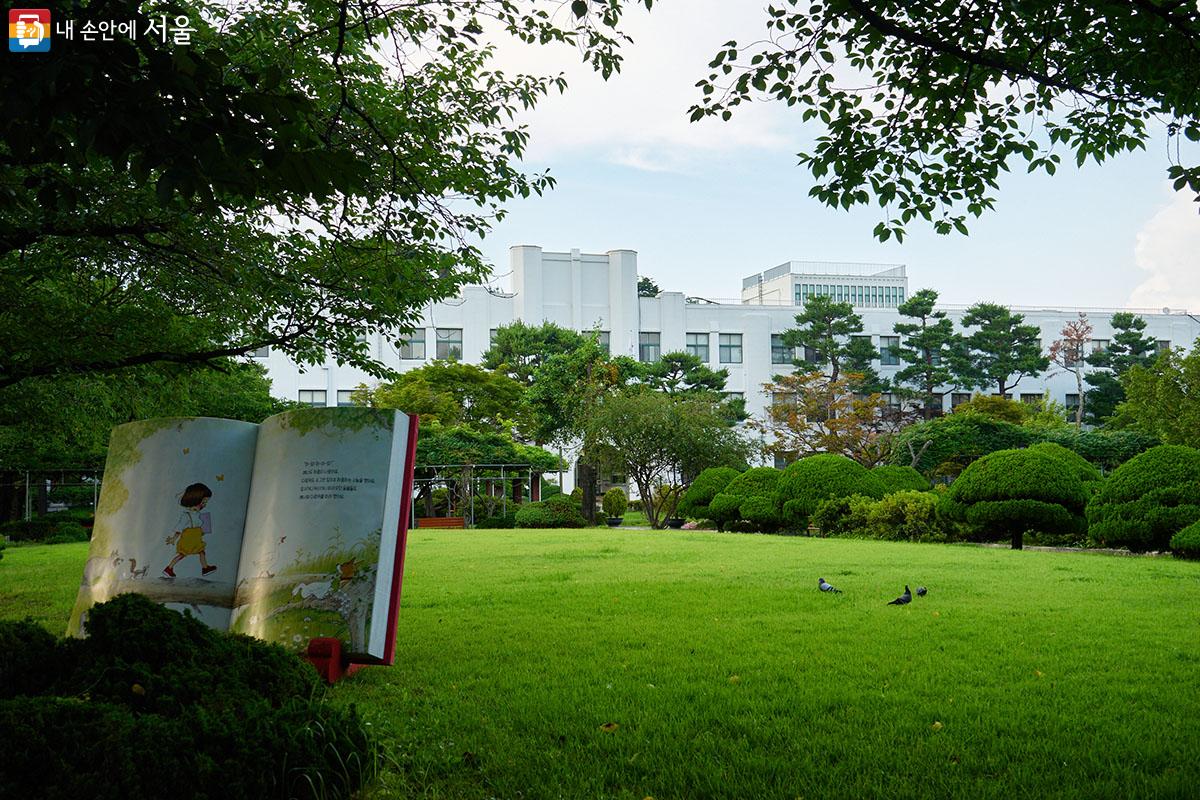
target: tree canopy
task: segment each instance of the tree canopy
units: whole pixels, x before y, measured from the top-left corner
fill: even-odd
[[[729,120],[737,107],[757,97],[797,106],[803,120],[816,120],[824,130],[799,158],[815,180],[810,194],[833,208],[877,203],[885,213],[873,232],[878,239],[901,238],[912,220],[928,220],[937,232],[966,231],[966,220],[994,207],[1001,173],[1021,166],[1053,175],[1064,156],[1080,165],[1144,147],[1164,126],[1169,154],[1164,165],[1176,188],[1200,194],[1200,165],[1183,163],[1178,156],[1178,139],[1200,140],[1200,8],[1194,3],[1163,0],[1100,2],[979,0],[969,3],[946,0],[778,0],[767,8],[767,36],[744,47],[728,41],[710,62],[712,72],[699,83],[703,97],[690,111],[693,121],[714,115]]]
[[[1024,317],[999,304],[981,302],[970,307],[961,320],[963,328],[977,328],[964,337],[965,347],[956,355],[955,376],[960,385],[970,388],[982,388],[993,385],[1000,396],[1006,395],[1022,378],[1040,374],[1049,367],[1049,359],[1042,355],[1038,326],[1024,324]]]
[[[370,354],[366,334],[409,328],[428,302],[446,298],[487,271],[475,242],[502,213],[505,200],[543,192],[553,179],[519,169],[528,133],[512,118],[564,81],[493,69],[488,34],[572,45],[605,76],[618,66],[620,2],[574,3],[566,15],[544,0],[442,0],[413,4],[265,0],[250,6],[203,1],[183,7],[130,0],[102,0],[71,6],[75,22],[131,18],[142,31],[150,14],[187,12],[194,31],[187,46],[143,36],[104,43],[59,40],[51,51],[0,72],[0,186],[0,292],[8,301],[0,320],[0,388],[38,376],[91,373],[155,363],[203,364],[270,345],[303,365],[335,359],[381,375],[388,370]]]

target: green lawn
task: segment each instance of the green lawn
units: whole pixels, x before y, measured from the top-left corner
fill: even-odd
[[[330,691],[334,703],[355,703],[388,747],[391,763],[369,797],[490,798],[692,798],[1195,797],[1200,780],[1200,564],[1148,558],[693,532],[592,531],[415,531],[410,542],[396,667],[367,669]],[[9,548],[0,564],[0,617],[31,615],[61,631],[86,551],[83,545]],[[886,606],[905,584],[929,586],[929,595],[905,607]],[[840,597],[817,592],[818,575],[846,590]]]

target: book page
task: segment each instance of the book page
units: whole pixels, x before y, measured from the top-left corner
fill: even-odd
[[[68,635],[85,635],[87,609],[122,592],[138,592],[177,610],[187,610],[213,628],[227,629],[234,597],[258,426],[252,423],[210,418],[161,418],[117,426],[111,436],[88,558],[68,629]]]
[[[270,417],[261,425],[231,629],[303,652],[313,637],[339,638],[349,653],[381,659],[383,655],[396,549],[407,418],[397,412],[347,407],[302,409]]]

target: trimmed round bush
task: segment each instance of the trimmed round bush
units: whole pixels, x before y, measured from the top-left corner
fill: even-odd
[[[90,609],[87,639],[56,640],[32,623],[0,622],[0,669],[6,678],[0,686],[0,729],[13,738],[0,761],[0,784],[6,796],[119,800],[138,797],[205,798],[346,798],[355,794],[376,772],[379,757],[354,709],[344,710],[323,703],[316,673],[309,664],[278,646],[213,630],[196,620],[131,593]]]
[[[780,516],[772,495],[753,495],[745,499],[739,507],[739,514],[742,519],[752,523],[761,531],[771,531],[777,529],[780,523]]]
[[[712,519],[709,513],[709,504],[715,496],[725,489],[740,473],[735,469],[728,467],[714,467],[703,470],[692,482],[679,503],[676,513],[680,516],[696,519]]]
[[[1165,550],[1176,533],[1200,520],[1200,450],[1178,445],[1161,445],[1141,453],[1119,467],[1104,481],[1087,506],[1089,535],[1100,544],[1111,547],[1125,546],[1134,551]]]
[[[840,454],[820,454],[804,458],[788,466],[779,478],[776,499],[783,512],[785,523],[802,530],[807,527],[809,517],[814,513],[821,501],[831,498],[844,497],[856,494],[878,499],[886,493],[885,485],[877,476],[860,464]]]
[[[763,496],[771,499],[773,506],[776,487],[781,475],[780,471],[772,467],[757,467],[746,470],[728,483],[724,489],[715,496],[709,504],[709,518],[719,523],[722,527],[726,524],[741,519],[740,508],[747,497]]]
[[[514,520],[516,528],[582,528],[587,524],[579,505],[570,495],[559,494],[541,501],[524,505],[516,513]]]
[[[1065,466],[1073,471],[1085,485],[1085,487],[1096,488],[1096,484],[1103,479],[1098,468],[1089,462],[1077,453],[1060,444],[1052,442],[1042,442],[1029,446],[1029,450],[1046,454],[1061,461]]]
[[[1190,525],[1174,535],[1170,542],[1171,549],[1178,557],[1193,559],[1200,559],[1200,521]]]
[[[1022,546],[1024,533],[1028,531],[1042,532],[1052,535],[1081,533],[1085,526],[1083,514],[1087,499],[1087,490],[1075,472],[1065,468],[1062,461],[1044,453],[1025,448],[992,452],[972,462],[951,485],[940,506],[940,512],[952,521],[966,523],[974,538],[985,540],[1011,538],[1014,549]]]
[[[884,485],[887,494],[899,491],[928,491],[931,487],[930,481],[914,468],[909,466],[882,465],[874,467],[871,471]]]
[[[624,491],[619,487],[614,486],[607,491],[603,497],[602,502],[602,507],[606,516],[610,518],[620,518],[624,516],[628,506],[628,500]]]

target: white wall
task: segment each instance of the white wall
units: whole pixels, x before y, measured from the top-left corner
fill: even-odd
[[[535,246],[517,246],[510,249],[514,294],[500,297],[479,286],[464,287],[459,298],[430,305],[421,318],[427,344],[425,361],[402,361],[394,337],[378,335],[370,342],[375,356],[401,372],[421,365],[435,358],[436,327],[463,329],[463,361],[477,364],[489,344],[490,330],[518,319],[534,325],[547,320],[578,331],[609,330],[611,353],[637,357],[639,331],[661,331],[662,352],[684,349],[686,332],[709,332],[709,366],[729,370],[727,391],[744,393],[749,413],[762,414],[768,401],[760,386],[791,366],[771,364],[770,335],[793,328],[796,307],[741,304],[722,305],[687,303],[683,293],[665,292],[656,298],[637,298],[637,254],[630,250],[614,250],[604,254],[552,253]],[[272,353],[265,357],[275,396],[296,401],[301,390],[325,389],[327,405],[337,405],[337,392],[376,382],[364,372],[331,362],[302,371],[282,354]],[[1200,334],[1200,322],[1188,314],[1139,313],[1147,322],[1147,335],[1189,348]],[[1020,381],[1013,394],[1048,392],[1060,404],[1077,388],[1072,374],[1054,372]],[[1022,311],[1028,323],[1040,326],[1044,348],[1057,338],[1064,324],[1077,318],[1075,309]],[[876,348],[881,336],[891,336],[899,315],[894,309],[858,309]],[[742,334],[742,363],[720,363],[719,333]],[[1110,310],[1089,313],[1094,339],[1111,339]],[[948,313],[958,329],[964,309],[952,309]],[[879,366],[880,375],[891,377],[900,366]]]

